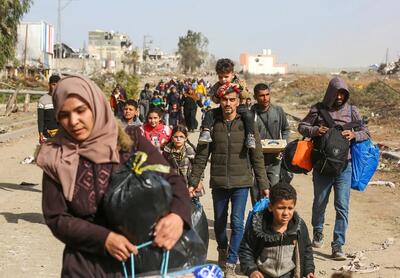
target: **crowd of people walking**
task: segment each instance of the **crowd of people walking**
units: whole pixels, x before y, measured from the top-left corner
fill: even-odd
[[[105,277],[122,275],[118,261],[126,261],[131,254],[139,251],[124,235],[110,229],[100,207],[111,177],[119,165],[125,164],[136,151],[146,152],[153,162],[172,167],[163,177],[172,185],[173,197],[170,211],[159,220],[155,228],[154,245],[171,250],[184,231],[191,227],[190,212],[190,198],[198,198],[204,191],[203,177],[208,161],[210,162],[210,185],[214,216],[214,229],[218,253],[218,264],[229,278],[236,277],[236,265],[239,261],[243,273],[251,278],[274,277],[316,277],[312,249],[322,247],[324,240],[323,228],[325,211],[331,190],[334,190],[336,217],[332,244],[332,260],[346,260],[343,249],[348,222],[351,174],[351,155],[349,151],[344,167],[337,176],[327,177],[317,171],[313,171],[314,199],[312,210],[312,240],[309,236],[306,223],[295,210],[297,196],[294,187],[282,179],[281,166],[282,153],[263,153],[261,139],[289,139],[290,130],[284,109],[272,102],[273,90],[265,83],[256,84],[253,89],[254,106],[247,86],[235,73],[233,61],[221,58],[216,65],[218,81],[214,84],[202,79],[195,79],[160,81],[153,89],[146,83],[137,100],[128,99],[124,89],[118,83],[107,101],[100,89],[89,79],[79,76],[50,79],[49,96],[39,103],[39,111],[51,109],[53,121],[46,121],[41,115],[39,121],[39,140],[42,146],[36,161],[43,170],[43,213],[47,224],[55,236],[66,245],[63,257],[62,277]],[[350,94],[343,80],[336,77],[329,83],[322,104],[338,126],[361,120],[357,108],[349,104]],[[299,131],[303,136],[313,138],[323,137],[329,130],[326,120],[320,115],[318,106],[313,106],[308,114],[299,124]],[[268,209],[255,215],[248,226],[244,226],[246,205],[249,194],[253,203],[268,197],[270,201]],[[370,137],[367,127],[363,124],[357,129],[343,129],[342,135],[351,143],[363,141]],[[200,131],[197,147],[189,141],[188,134],[196,130]],[[44,138],[54,129],[59,130],[48,143]],[[198,123],[196,116],[199,107],[202,111],[202,124]],[[231,235],[227,234],[229,208]]]

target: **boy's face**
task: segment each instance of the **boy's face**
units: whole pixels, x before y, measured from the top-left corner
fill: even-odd
[[[287,200],[281,199],[283,200],[279,200],[274,204],[269,204],[268,210],[273,214],[274,224],[281,226],[283,225],[287,225],[292,218],[294,213],[295,204],[295,200]]]
[[[134,118],[135,117],[137,113],[137,109],[134,106],[130,105],[125,105],[123,112],[123,115],[126,120],[130,120]]]
[[[234,77],[234,73],[232,72],[228,73],[218,73],[218,79],[220,84],[230,83],[233,79]]]

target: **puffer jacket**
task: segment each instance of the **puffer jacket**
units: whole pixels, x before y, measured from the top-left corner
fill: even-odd
[[[290,220],[286,233],[280,234],[272,229],[273,214],[267,210],[254,214],[252,224],[247,228],[239,249],[239,258],[242,272],[248,276],[255,271],[259,271],[263,273],[265,277],[280,277],[288,273],[292,273],[291,277],[305,277],[310,273],[314,273],[315,269],[313,258],[313,253],[307,228],[303,219],[295,212],[291,221]]]
[[[250,187],[253,185],[253,169],[256,181],[260,189],[268,189],[269,185],[264,166],[264,162],[261,144],[259,134],[257,128],[255,133],[256,141],[256,149],[249,149],[244,145],[245,139],[244,125],[239,115],[231,122],[230,126],[223,120],[222,113],[215,116],[215,123],[213,127],[212,138],[213,142],[209,144],[198,144],[196,154],[191,175],[189,179],[189,185],[196,187],[200,180],[207,163],[209,157],[211,154],[211,167],[210,188],[226,189]]]

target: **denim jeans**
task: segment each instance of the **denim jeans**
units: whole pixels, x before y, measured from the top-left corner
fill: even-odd
[[[351,185],[352,167],[350,160],[345,170],[337,177],[326,177],[314,172],[313,174],[314,194],[314,198],[312,212],[312,223],[314,232],[322,232],[325,218],[325,211],[329,200],[329,196],[332,188],[334,189],[334,205],[336,213],[336,216],[333,236],[332,247],[339,247],[345,244],[345,236],[348,225],[348,216]]]
[[[214,210],[214,228],[218,249],[228,249],[227,225],[228,207],[231,201],[231,235],[227,259],[227,263],[236,264],[238,257],[238,251],[244,232],[244,218],[249,188],[239,188],[235,189],[213,189],[212,194]]]

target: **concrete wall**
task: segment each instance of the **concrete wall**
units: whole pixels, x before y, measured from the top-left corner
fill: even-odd
[[[280,65],[275,63],[276,59],[275,55],[255,55],[241,54],[240,59],[240,63],[244,72],[247,72],[253,74],[287,74],[287,65],[285,64]]]

